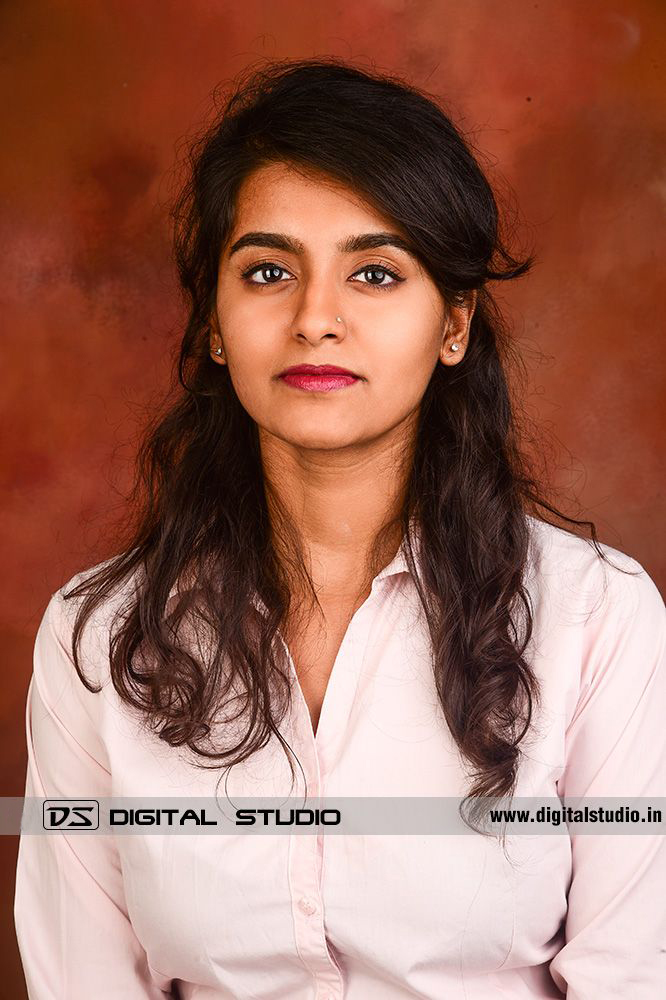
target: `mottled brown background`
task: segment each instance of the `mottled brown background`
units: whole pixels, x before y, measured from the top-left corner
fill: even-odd
[[[663,300],[660,287],[666,192],[665,50],[666,4],[661,0],[519,2],[515,0],[370,0],[342,3],[120,0],[104,3],[15,1],[0,10],[2,58],[2,254],[3,390],[1,527],[4,565],[0,594],[4,679],[2,699],[2,795],[22,795],[25,775],[24,705],[35,632],[49,595],[76,571],[106,556],[104,527],[118,512],[119,490],[127,486],[135,440],[146,410],[168,381],[181,318],[171,268],[167,207],[177,148],[208,110],[212,88],[263,57],[333,55],[402,74],[447,101],[495,172],[512,186],[539,259],[534,274],[502,294],[531,369],[530,408],[560,447],[558,483],[575,497],[566,510],[595,519],[602,539],[639,559],[664,592],[663,499],[658,476],[663,447]],[[0,997],[26,996],[13,931],[12,901],[17,838],[1,837]]]

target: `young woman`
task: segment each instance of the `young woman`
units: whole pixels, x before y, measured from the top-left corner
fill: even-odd
[[[592,523],[566,518],[545,500],[521,450],[510,378],[518,360],[487,284],[524,275],[531,262],[514,260],[500,236],[492,189],[460,134],[435,102],[402,82],[329,60],[274,64],[246,78],[192,154],[192,175],[175,211],[180,278],[190,310],[178,367],[184,391],[150,431],[138,459],[137,493],[145,487],[135,531],[115,557],[76,576],[51,597],[35,642],[35,665],[28,696],[28,797],[565,797],[666,795],[665,608],[654,582],[632,557],[599,543]],[[664,834],[646,829],[634,836],[568,834],[512,836],[508,855],[497,838],[470,830],[466,835],[22,836],[14,914],[32,1000],[169,996],[185,1000],[656,1000],[666,985],[666,877]],[[547,519],[591,526],[592,541]]]

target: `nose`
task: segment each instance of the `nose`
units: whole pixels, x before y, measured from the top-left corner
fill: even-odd
[[[346,332],[346,327],[337,296],[331,294],[330,279],[326,283],[322,281],[316,285],[312,283],[304,289],[292,322],[292,335],[299,341],[315,345],[324,340],[338,341],[344,339]]]

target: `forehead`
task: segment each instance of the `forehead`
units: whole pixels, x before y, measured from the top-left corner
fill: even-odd
[[[258,168],[246,177],[240,186],[236,200],[234,224],[234,231],[241,227],[260,228],[256,223],[270,215],[275,221],[284,220],[285,225],[297,215],[304,219],[342,214],[341,222],[348,227],[353,222],[364,222],[373,226],[399,229],[391,219],[370,203],[365,195],[344,184],[340,181],[312,168],[284,163],[273,163]]]

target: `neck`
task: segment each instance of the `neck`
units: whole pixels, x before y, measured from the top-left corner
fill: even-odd
[[[358,593],[394,557],[401,540],[400,518],[412,463],[415,441],[415,423],[413,419],[371,443],[342,449],[318,450],[299,448],[261,430],[259,436],[269,512],[275,529],[283,520],[295,530],[301,545],[306,566],[317,591],[332,594]],[[375,541],[380,531],[384,540],[379,552],[375,552]],[[280,530],[274,532],[276,549],[281,555]]]

